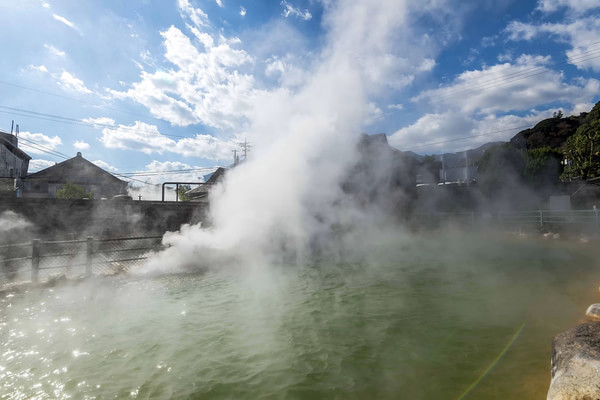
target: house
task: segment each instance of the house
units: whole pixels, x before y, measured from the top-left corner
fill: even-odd
[[[220,167],[215,170],[215,171],[205,183],[197,187],[186,192],[185,194],[191,201],[202,202],[208,202],[208,195],[210,190],[213,185],[218,183],[222,181],[226,172],[226,168]]]
[[[127,182],[123,181],[87,160],[78,151],[77,156],[35,173],[28,175],[23,180],[24,186],[23,197],[46,198],[56,198],[57,190],[64,186],[68,182],[80,186],[86,191],[92,191],[95,198],[109,198],[119,194],[126,194]]]
[[[17,189],[22,187],[22,180],[27,174],[29,163],[31,157],[20,149],[18,147],[18,137],[6,132],[0,131],[0,193],[8,194],[12,197]]]

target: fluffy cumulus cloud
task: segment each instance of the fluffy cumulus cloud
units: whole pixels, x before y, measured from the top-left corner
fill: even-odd
[[[179,126],[186,126],[198,123],[220,128],[232,128],[239,125],[246,116],[253,100],[258,93],[254,86],[254,76],[241,73],[239,69],[254,62],[253,58],[244,51],[234,48],[240,43],[239,38],[228,39],[221,36],[215,37],[189,25],[187,26],[201,45],[194,45],[190,37],[174,26],[161,33],[166,51],[165,57],[173,67],[167,70],[156,70],[153,74],[141,70],[141,80],[135,83],[126,91],[109,90],[115,98],[130,98],[147,107],[154,116]]]
[[[90,149],[90,145],[86,142],[82,141],[75,141],[73,145],[73,147],[77,149],[78,150],[82,151]]]
[[[506,63],[483,67],[482,69],[466,71],[457,76],[453,82],[445,87],[426,91],[415,97],[414,101],[425,101],[439,108],[458,110],[464,113],[471,113],[478,112],[482,113],[507,112],[513,110],[526,110],[539,105],[541,98],[546,104],[558,101],[570,102],[574,99],[590,102],[600,90],[600,81],[593,79],[581,79],[566,83],[561,72],[549,68],[550,57],[522,55],[513,63]]]
[[[51,137],[41,133],[34,133],[27,131],[22,131],[19,135],[19,147],[23,149],[25,152],[33,154],[46,154],[57,149],[62,143],[62,139],[58,136]]]
[[[112,172],[118,172],[118,168],[114,167],[115,166],[110,165],[102,160],[94,160],[96,161],[91,161],[92,163],[101,168],[107,171]]]
[[[115,126],[115,120],[111,118],[105,117],[100,117],[98,118],[90,118],[82,119],[82,122],[92,125],[96,127],[111,126]]]
[[[72,74],[66,71],[63,71],[58,81],[59,85],[68,90],[78,92],[84,94],[90,94],[93,92],[85,86],[84,82],[76,77]]]
[[[36,172],[41,170],[52,166],[56,164],[56,162],[43,159],[32,159],[31,161],[30,159],[28,171],[30,173]]]
[[[101,141],[106,147],[111,148],[127,150],[136,150],[141,151],[147,154],[157,153],[162,154],[168,149],[174,146],[175,141],[161,134],[156,126],[142,122],[136,121],[133,126],[119,125],[114,128],[103,128]]]
[[[162,154],[166,152],[173,153],[188,157],[196,157],[213,160],[228,160],[233,158],[232,150],[239,148],[237,141],[233,140],[225,141],[210,135],[198,134],[193,137],[173,139],[160,133],[157,126],[137,121],[132,126],[120,125],[113,128],[107,127],[102,130],[102,136],[100,140],[106,147],[127,150],[134,150],[143,152],[147,154]]]
[[[389,138],[390,145],[406,150],[412,150],[416,152],[450,152],[463,150],[467,148],[473,148],[491,141],[506,141],[520,131],[536,124],[541,119],[550,117],[555,110],[538,111],[534,110],[524,116],[508,115],[497,116],[492,114],[481,117],[477,117],[451,111],[427,114],[421,117],[414,123],[395,132]]]
[[[555,38],[561,42],[568,43],[571,47],[566,51],[567,61],[581,69],[591,69],[595,71],[600,71],[600,57],[598,53],[600,46],[597,41],[600,36],[600,19],[598,13],[594,13],[588,16],[575,18],[568,18],[563,22],[534,24],[517,21],[513,21],[507,26],[506,30],[509,40],[516,41],[529,41],[544,35],[548,35]],[[556,4],[571,3],[566,1],[550,1],[547,3]],[[588,3],[584,2],[573,2],[573,4],[580,4],[582,8]],[[569,5],[570,9],[577,10],[584,10],[573,5]],[[600,7],[600,3],[593,1],[596,7]],[[584,9],[588,11],[590,7]]]
[[[202,10],[198,8],[193,7],[188,0],[177,0],[177,5],[180,13],[183,18],[189,18],[196,27],[208,26],[209,24],[208,15]]]

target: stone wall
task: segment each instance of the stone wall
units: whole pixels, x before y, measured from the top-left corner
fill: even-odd
[[[19,238],[10,237],[11,234],[18,235],[28,240],[34,237],[46,239],[64,239],[83,238],[87,236],[110,237],[161,234],[165,232],[178,230],[182,224],[197,223],[205,220],[207,205],[202,203],[137,201],[128,199],[96,200],[73,200],[22,198],[1,198],[0,203],[0,215],[6,211],[12,211],[32,224],[26,231],[16,233],[8,231],[2,235],[9,237],[0,237],[0,242],[15,241]]]

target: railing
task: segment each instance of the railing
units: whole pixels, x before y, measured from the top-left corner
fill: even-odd
[[[418,214],[415,219],[420,222],[426,222],[429,224],[450,224],[488,226],[497,226],[507,228],[537,228],[539,229],[559,227],[566,227],[583,228],[587,230],[600,230],[600,210],[593,209],[591,210],[575,210],[563,211],[543,210],[516,212],[480,213],[471,212],[449,213]]]
[[[54,276],[63,276],[70,277],[93,274],[113,274],[126,271],[145,260],[153,252],[162,249],[161,241],[162,236],[148,236],[144,237],[110,238],[100,239],[89,237],[85,240],[55,241],[44,241],[35,239],[28,243],[0,245],[0,286],[15,281],[30,281],[35,283],[48,281]]]

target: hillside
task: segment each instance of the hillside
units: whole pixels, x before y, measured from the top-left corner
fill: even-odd
[[[572,116],[564,118],[559,118],[555,117],[542,120],[533,127],[522,131],[518,133],[509,141],[513,147],[520,149],[527,150],[549,147],[552,148],[561,148],[569,137],[573,135],[581,124],[584,123],[587,113],[582,113],[578,116]]]

